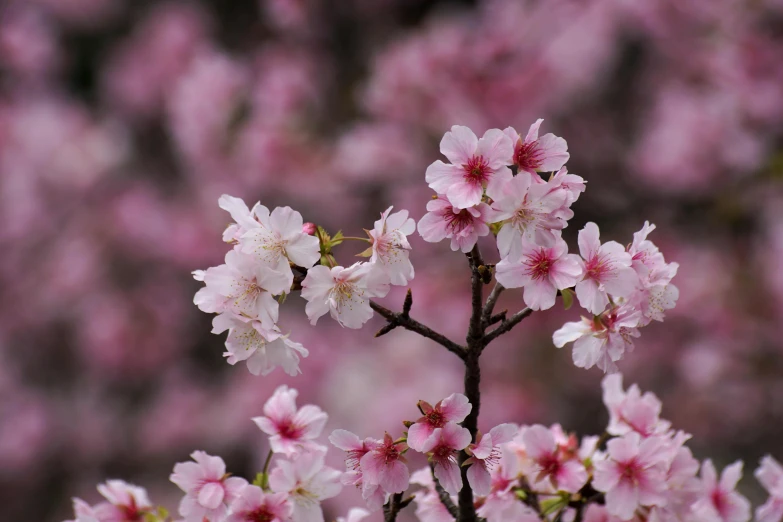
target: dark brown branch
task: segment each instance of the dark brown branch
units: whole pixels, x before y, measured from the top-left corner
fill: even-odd
[[[419,322],[411,318],[405,313],[396,313],[371,300],[370,305],[373,310],[386,319],[389,323],[376,334],[376,336],[384,335],[398,326],[417,333],[438,343],[462,359],[465,355],[465,348]]]
[[[472,349],[471,343],[477,343],[483,335],[482,312],[483,314],[483,277],[478,268],[483,266],[483,260],[477,244],[473,249],[468,256],[471,271],[472,307],[472,311],[467,338],[468,342],[468,350]]]
[[[490,325],[494,308],[504,288],[498,281],[496,283],[487,299],[482,312],[482,323],[485,328]]]
[[[510,318],[504,321],[496,328],[485,335],[483,340],[485,346],[500,336],[506,333],[512,329],[523,320],[527,317],[532,314],[533,310],[526,308],[516,313]]]
[[[435,485],[435,488],[441,502],[454,519],[459,518],[459,510],[452,500],[450,495],[442,486],[437,478],[434,473],[434,464],[430,462],[430,467]]]
[[[507,310],[503,310],[503,311],[497,314],[492,315],[488,322],[487,326],[490,326],[502,321],[506,321]]]
[[[411,503],[414,497],[411,496],[403,500],[403,493],[396,493],[391,496],[388,503],[383,506],[384,518],[384,522],[396,522],[397,514]]]

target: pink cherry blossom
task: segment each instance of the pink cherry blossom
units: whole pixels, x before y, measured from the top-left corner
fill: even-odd
[[[341,326],[358,329],[373,316],[369,299],[376,297],[384,297],[390,289],[388,276],[374,264],[358,262],[347,268],[340,266],[329,268],[321,265],[311,268],[302,284],[302,297],[308,301],[305,310],[311,324],[315,325],[318,319],[328,312]]]
[[[582,280],[576,284],[575,291],[580,304],[583,308],[596,315],[602,313],[609,303],[609,296],[627,298],[633,293],[640,280],[636,273],[631,267],[631,256],[622,245],[614,241],[607,242],[602,245],[599,238],[599,229],[595,223],[590,222],[579,232],[578,239],[579,249],[583,260],[584,276]]]
[[[297,391],[281,384],[265,404],[263,410],[265,416],[252,419],[262,431],[269,435],[270,449],[276,453],[282,453],[290,457],[304,450],[316,450],[322,447],[313,441],[320,435],[329,417],[320,408],[314,405],[305,405],[297,410],[296,403]]]
[[[570,156],[567,150],[567,141],[550,133],[539,138],[539,128],[544,119],[538,119],[529,129],[524,139],[511,127],[506,128],[503,132],[512,139],[514,145],[513,156],[513,163],[522,171],[528,172],[540,180],[536,172],[554,172],[561,168],[568,160]]]
[[[242,199],[224,194],[218,200],[219,207],[230,214],[235,223],[228,226],[223,234],[223,241],[231,243],[239,241],[245,233],[260,226],[259,222],[254,217],[256,209],[261,205],[257,202],[251,211]]]
[[[646,392],[643,396],[637,384],[631,385],[625,393],[622,388],[622,375],[618,373],[605,376],[602,382],[603,394],[603,401],[610,413],[610,421],[606,430],[610,435],[620,436],[633,431],[644,437],[667,433],[671,425],[668,421],[661,420],[660,416],[662,405],[659,399],[651,392]]]
[[[717,472],[712,462],[709,458],[703,463],[701,471],[702,493],[702,498],[692,507],[699,520],[719,522],[748,522],[751,518],[751,510],[749,501],[743,496],[735,491],[736,484],[741,479],[743,463],[739,461],[725,467],[718,481]]]
[[[414,498],[416,505],[416,510],[415,514],[420,522],[454,522],[454,518],[443,504],[435,487],[435,482],[432,476],[432,472],[428,466],[413,473],[410,480],[411,483],[423,486],[426,489],[417,492]],[[452,500],[456,505],[457,501],[456,497],[451,496]]]
[[[467,473],[467,479],[474,493],[483,496],[489,494],[491,487],[491,477],[490,472],[499,462],[501,455],[500,445],[511,441],[518,432],[518,428],[515,424],[507,423],[492,428],[488,434],[479,434],[475,443],[470,444],[466,451],[472,456],[465,461],[465,465],[470,464]]]
[[[425,401],[419,401],[418,406],[423,415],[413,424],[408,428],[407,444],[411,449],[422,452],[426,443],[436,428],[442,428],[448,423],[458,423],[463,421],[472,410],[472,406],[465,395],[459,393],[455,393],[438,402],[434,407]]]
[[[565,190],[566,194],[566,198],[562,207],[554,212],[554,215],[567,221],[573,217],[574,213],[570,208],[578,199],[582,192],[586,190],[586,181],[580,176],[575,174],[569,173],[566,167],[561,167],[547,183],[552,191],[561,190]]]
[[[266,329],[273,328],[278,318],[278,303],[273,296],[287,291],[290,287],[290,279],[284,274],[258,263],[253,257],[231,250],[226,255],[224,265],[208,268],[202,276],[206,286],[197,292],[193,302],[203,311],[209,313],[219,313],[227,311],[246,318],[259,320]]]
[[[249,485],[242,490],[238,496],[231,504],[231,513],[224,522],[255,522],[261,520],[271,522],[284,522],[288,521],[293,509],[292,503],[288,500],[286,493],[266,493],[259,486]]]
[[[189,520],[196,522],[206,519],[211,520],[223,520],[227,512],[227,504],[231,503],[247,485],[247,480],[237,477],[229,477],[226,473],[226,467],[224,461],[219,457],[209,455],[202,451],[195,451],[190,455],[195,462],[176,463],[170,480],[186,493],[179,506],[179,514]]]
[[[229,331],[226,343],[227,351],[223,354],[229,364],[233,365],[242,361],[246,361],[248,369],[253,375],[268,375],[279,365],[287,375],[295,376],[302,372],[299,367],[300,358],[309,356],[309,351],[300,344],[292,341],[275,327],[271,329],[265,329],[260,321],[245,320],[229,313],[224,313],[216,316],[213,320],[213,328],[212,333],[219,334],[227,330]]]
[[[666,472],[668,465],[666,452],[660,452],[665,442],[660,436],[642,439],[638,433],[632,432],[621,437],[610,440],[607,444],[608,455],[606,460],[598,460],[594,465],[593,487],[597,490],[605,493],[607,510],[612,514],[624,520],[630,520],[639,506],[664,505],[666,500],[664,493],[666,489]]]
[[[562,290],[574,286],[582,275],[582,269],[578,256],[568,253],[568,248],[563,238],[556,238],[554,245],[549,247],[540,246],[533,244],[523,244],[520,259],[503,258],[496,268],[497,281],[507,288],[524,288],[523,297],[526,305],[534,310],[545,310],[554,306],[558,290]]]
[[[361,439],[356,435],[346,430],[337,429],[329,437],[329,441],[336,447],[346,452],[345,462],[347,470],[340,479],[344,485],[352,485],[362,490],[362,495],[370,510],[377,511],[383,504],[385,500],[385,494],[379,484],[364,480],[363,469],[360,463],[362,458],[374,448],[380,445],[381,441],[370,438]]]
[[[457,452],[466,448],[471,442],[471,434],[467,429],[452,422],[448,422],[441,428],[436,428],[426,442],[421,451],[429,454],[434,466],[434,474],[444,489],[451,494],[457,494],[462,487],[462,479],[459,466],[457,462]]]
[[[320,244],[318,238],[303,232],[303,219],[300,213],[288,207],[277,207],[270,213],[267,207],[258,204],[253,210],[254,216],[259,225],[250,229],[240,238],[241,250],[247,254],[251,254],[257,259],[271,268],[292,274],[289,263],[306,268],[312,267],[320,258]]]
[[[409,471],[403,453],[407,447],[405,443],[395,443],[391,436],[387,432],[383,440],[378,443],[360,459],[360,464],[363,475],[364,483],[377,484],[387,493],[400,493],[408,489],[409,479]]]
[[[490,231],[488,224],[493,220],[493,212],[487,204],[481,203],[473,207],[462,209],[453,206],[445,196],[440,195],[427,203],[428,213],[423,216],[417,225],[419,233],[425,241],[435,243],[447,238],[451,239],[451,249],[455,251],[460,250],[465,253],[470,252],[479,238],[488,235]]]
[[[560,490],[575,493],[581,489],[587,481],[588,476],[584,465],[578,460],[573,459],[571,455],[561,451],[551,431],[542,425],[534,425],[522,431],[522,437],[528,457],[533,461],[534,465],[533,473],[538,473],[535,477],[536,482],[548,480],[556,490]]]
[[[634,240],[627,250],[632,257],[632,266],[639,277],[640,284],[636,293],[629,298],[642,310],[643,319],[639,325],[644,326],[653,320],[662,321],[665,315],[665,311],[674,308],[680,293],[676,286],[670,284],[679,267],[678,263],[666,263],[663,255],[655,244],[646,237],[654,230],[656,226],[645,222],[643,228],[634,234]]]
[[[761,506],[756,509],[756,516],[757,522],[780,522],[783,517],[783,466],[771,456],[768,455],[762,458],[761,463],[754,473],[755,476],[769,494],[768,500]]]
[[[318,450],[300,454],[294,461],[279,460],[270,474],[269,483],[272,490],[279,493],[288,493],[290,502],[294,505],[290,520],[294,522],[323,522],[324,518],[320,502],[338,495],[342,488],[340,481],[341,473],[337,470],[324,466],[325,450]]]
[[[477,510],[477,514],[489,522],[535,522],[540,521],[539,515],[531,508],[520,501],[513,488],[519,484],[520,472],[519,460],[513,449],[507,443],[501,450],[501,456],[497,466],[491,470],[491,490],[485,498],[483,503]]]
[[[565,221],[552,215],[554,211],[561,207],[565,202],[567,194],[565,190],[551,190],[548,184],[534,184],[528,174],[520,174],[505,183],[502,194],[492,204],[492,208],[495,212],[494,221],[505,221],[497,236],[498,248],[501,258],[510,257],[516,260],[521,254],[523,244],[535,244],[543,246],[552,246],[558,238],[553,231],[563,229],[566,225]]]
[[[634,347],[632,338],[640,336],[637,327],[641,318],[641,312],[627,304],[620,306],[615,306],[598,316],[594,316],[592,320],[584,317],[579,322],[570,322],[565,324],[553,334],[553,343],[558,349],[570,342],[574,342],[573,353],[573,361],[576,366],[587,369],[596,365],[605,372],[617,372],[616,362],[620,360],[626,351],[631,351]]]
[[[446,133],[441,141],[440,150],[452,164],[446,164],[439,160],[427,167],[425,178],[430,187],[439,194],[444,194],[450,203],[457,209],[464,209],[478,205],[481,201],[485,186],[491,197],[499,183],[511,178],[511,172],[507,166],[512,162],[513,145],[510,139],[498,129],[489,129],[480,140],[468,127],[455,125]]]
[[[374,229],[368,232],[372,245],[372,254],[371,261],[383,270],[389,277],[391,284],[405,286],[414,276],[414,268],[409,259],[409,253],[411,247],[406,237],[416,231],[416,223],[412,218],[408,218],[408,210],[402,210],[390,215],[393,207],[389,207],[374,224]]]
[[[153,507],[145,489],[120,480],[109,480],[105,483],[97,486],[98,491],[107,500],[92,507],[80,499],[74,499],[74,509],[77,516],[76,522],[136,522],[142,519],[146,513],[150,513]]]

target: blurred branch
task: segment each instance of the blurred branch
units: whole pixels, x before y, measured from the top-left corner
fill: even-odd
[[[384,516],[384,522],[395,522],[399,512],[410,504],[414,497],[412,496],[402,500],[403,493],[396,493],[391,496],[389,502],[383,506]]]
[[[446,508],[451,515],[455,518],[459,518],[459,510],[452,500],[448,492],[446,492],[435,475],[434,468],[434,463],[430,462],[430,467],[435,485],[435,488],[441,502]]]

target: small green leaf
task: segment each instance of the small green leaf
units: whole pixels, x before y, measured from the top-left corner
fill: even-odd
[[[263,487],[263,486],[266,480],[265,473],[261,472],[258,472],[256,476],[252,483],[253,485],[264,488]]]
[[[564,508],[567,504],[568,500],[561,497],[555,497],[557,498],[552,498],[541,501],[540,503],[542,514],[547,515],[551,514]]]
[[[565,290],[561,290],[561,294],[563,301],[564,309],[567,310],[571,308],[573,304],[574,298],[574,294],[572,290],[568,289],[563,289]]]
[[[284,293],[279,296],[278,296],[277,300],[279,304],[283,304],[286,300],[288,294],[286,293]]]
[[[370,247],[368,248],[362,252],[356,255],[358,257],[371,257],[373,253],[373,251],[372,247]]]

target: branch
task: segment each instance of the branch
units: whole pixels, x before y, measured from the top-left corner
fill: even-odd
[[[409,317],[408,313],[411,307],[406,305],[412,301],[410,289],[402,313],[396,313],[371,300],[370,305],[372,309],[387,320],[388,324],[381,329],[376,335],[376,337],[386,334],[398,326],[417,333],[422,336],[430,339],[445,347],[446,349],[463,359],[466,351],[464,347],[452,341],[443,335]]]
[[[477,243],[468,256],[471,270],[472,310],[468,333],[468,350],[473,349],[476,341],[480,340],[483,335],[483,327],[482,318],[483,310],[482,306],[483,294],[483,276],[479,268],[483,266],[483,261]]]
[[[410,504],[414,497],[412,496],[402,500],[403,493],[397,493],[392,495],[388,503],[383,506],[384,518],[384,522],[395,522],[399,512]]]
[[[496,283],[487,299],[482,312],[482,323],[485,328],[491,324],[492,316],[495,306],[504,288],[498,281]]]
[[[533,310],[529,308],[526,308],[516,313],[509,319],[505,320],[496,328],[488,333],[484,337],[484,345],[487,345],[498,337],[506,333],[512,329],[524,319],[532,314]]]
[[[450,515],[456,519],[459,518],[459,511],[458,507],[454,504],[448,492],[446,492],[435,475],[434,472],[434,463],[430,463],[430,467],[435,485],[435,488],[441,502],[446,508]]]

